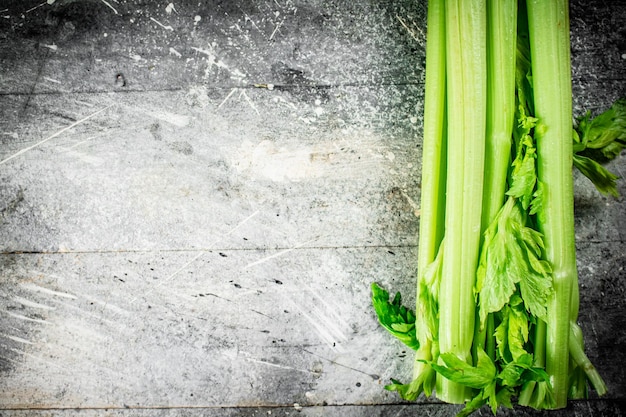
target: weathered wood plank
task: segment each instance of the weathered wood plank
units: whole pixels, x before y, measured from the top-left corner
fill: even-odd
[[[409,292],[414,269],[410,260],[415,254],[412,249],[361,248],[345,249],[320,248],[278,251],[238,250],[183,252],[49,254],[3,255],[0,282],[3,304],[0,320],[3,329],[0,359],[3,370],[0,408],[114,407],[123,404],[134,406],[265,406],[291,404],[358,404],[387,402],[394,397],[382,390],[383,374],[402,365],[402,351],[378,327],[369,303],[369,283],[374,280]]]
[[[320,91],[325,97],[314,94],[298,98],[291,93],[264,89],[167,93],[141,93],[116,96],[92,95],[35,96],[29,107],[39,114],[38,134],[6,144],[0,152],[3,197],[7,209],[3,212],[4,230],[0,242],[3,251],[64,251],[175,249],[228,247],[267,248],[306,244],[320,246],[402,245],[415,243],[417,202],[419,198],[418,177],[417,120],[407,116],[407,109],[420,98],[413,88],[388,86],[363,89],[344,87]],[[28,136],[33,125],[18,124],[14,132],[20,139]],[[57,133],[83,120],[80,124],[56,137]],[[196,101],[206,100],[206,105],[197,107]]]

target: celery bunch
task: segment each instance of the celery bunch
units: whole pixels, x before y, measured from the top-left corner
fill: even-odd
[[[395,380],[385,388],[399,393],[403,399],[414,400],[422,393],[452,403],[466,403],[462,416],[488,404],[495,413],[499,406],[512,407],[514,402],[538,409],[565,408],[568,398],[586,398],[588,381],[600,396],[607,391],[603,381],[584,353],[582,333],[578,325],[578,289],[574,233],[572,165],[578,167],[603,193],[616,195],[615,176],[600,164],[618,155],[626,144],[626,101],[618,101],[609,111],[593,119],[586,114],[573,129],[568,0],[432,0],[428,2],[421,215],[418,255],[417,302],[415,314],[401,305],[399,294],[390,302],[388,292],[372,283],[372,298],[379,322],[416,352],[413,380],[406,384]]]

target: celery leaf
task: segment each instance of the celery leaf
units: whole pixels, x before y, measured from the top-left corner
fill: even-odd
[[[607,195],[618,196],[616,185],[617,176],[606,169],[601,164],[617,157],[626,146],[626,97],[616,101],[610,108],[592,119],[590,111],[578,120],[578,124],[574,129],[574,166],[593,183],[601,193]]]
[[[594,118],[592,118],[589,112],[579,120],[578,126],[576,128],[582,142],[587,149],[597,149],[602,150],[608,147],[610,151],[603,155],[608,159],[611,159],[619,154],[615,152],[617,148],[622,149],[626,148],[626,97],[616,101],[610,108]]]
[[[416,350],[420,347],[416,337],[415,322],[415,316],[413,312],[405,307],[401,303],[401,296],[398,292],[390,302],[389,293],[374,282],[371,286],[372,294],[372,303],[376,312],[380,324],[403,343],[412,349]]]
[[[576,168],[591,181],[602,194],[611,195],[615,197],[619,196],[617,189],[616,181],[619,177],[609,171],[595,160],[580,154],[574,154],[573,159],[573,163]]]
[[[479,261],[475,291],[478,295],[479,313],[481,325],[485,320],[488,313],[500,311],[509,300],[519,284],[521,291],[521,296],[529,312],[535,316],[541,318],[545,317],[546,311],[547,299],[552,292],[551,267],[546,261],[541,259],[542,255],[543,241],[540,233],[524,225],[524,218],[519,206],[513,198],[509,199],[485,233],[485,238]]]
[[[450,380],[471,388],[482,389],[493,383],[496,376],[496,368],[490,357],[480,348],[477,352],[478,358],[476,366],[471,365],[465,361],[459,358],[454,353],[443,353],[439,356],[446,366],[433,363],[430,364],[433,369],[444,377]]]
[[[529,319],[520,296],[516,293],[511,298],[511,302],[500,311],[500,324],[496,327],[495,334],[497,348],[499,357],[508,362],[520,362],[528,355],[525,346],[528,340],[529,329],[528,324]]]

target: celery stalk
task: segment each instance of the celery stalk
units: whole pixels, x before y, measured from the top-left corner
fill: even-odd
[[[601,396],[607,388],[584,352],[582,331],[576,324],[579,303],[573,213],[573,145],[568,0],[429,0],[425,106],[416,313],[402,306],[399,293],[392,300],[384,289],[372,285],[372,300],[381,325],[406,345],[416,350],[413,379],[409,384],[394,380],[384,388],[397,392],[404,400],[416,400],[421,393],[451,403],[466,403],[459,415],[467,415],[487,404],[495,414],[499,406],[511,407],[514,402],[538,409],[566,407],[568,397],[585,398],[589,381]],[[605,118],[598,123],[607,131],[615,120]],[[583,129],[577,144],[585,144],[587,128]]]
[[[487,5],[487,105],[484,184],[482,209],[481,232],[485,231],[490,223],[494,220],[504,202],[508,168],[511,162],[511,147],[515,107],[515,84],[517,40],[516,32],[517,24],[517,0],[488,0]],[[488,317],[489,326],[477,326],[474,347],[472,354],[476,363],[477,349],[482,349],[494,340],[490,336],[486,341],[488,327],[493,331],[493,317]],[[493,343],[491,343],[488,353],[493,351]]]
[[[513,129],[515,108],[515,81],[517,41],[517,0],[488,0],[488,46],[487,59],[488,67],[486,137],[484,186],[482,218],[482,230],[484,231],[493,220],[504,203],[505,190],[508,170],[511,163],[511,141]]]
[[[445,27],[444,2],[440,0],[429,0],[427,17],[426,74],[423,142],[419,245],[418,250],[418,268],[416,306],[416,310],[423,318],[425,309],[432,308],[422,289],[426,288],[427,273],[428,267],[435,261],[444,233],[446,166],[445,95],[446,74],[445,67]],[[427,372],[429,365],[420,360],[433,361],[433,339],[437,338],[436,329],[422,329],[425,324],[418,324],[417,335],[420,345],[414,366],[414,379]]]
[[[565,319],[571,316],[572,291],[577,282],[574,229],[572,163],[573,148],[572,139],[572,98],[568,0],[527,0],[535,112],[539,121],[536,131],[537,148],[538,178],[544,186],[543,209],[539,214],[539,227],[544,236],[546,258],[553,268],[553,282],[554,292],[548,303],[546,339],[546,369],[554,391],[555,408],[564,408],[567,402],[569,369],[569,342],[570,322]]]
[[[481,214],[484,168],[486,97],[486,0],[450,0],[445,3],[446,41],[447,92],[448,140],[445,229],[446,235],[439,298],[439,346],[441,353],[453,354],[463,361],[470,363],[474,326],[475,302],[473,292],[478,256],[481,226]],[[469,399],[470,392],[468,388],[443,377],[438,374],[437,395],[441,400],[452,403],[460,403]]]

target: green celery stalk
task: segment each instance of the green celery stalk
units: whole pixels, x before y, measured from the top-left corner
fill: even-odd
[[[487,226],[493,221],[504,203],[507,174],[511,161],[511,147],[515,108],[515,82],[517,43],[517,0],[488,0],[488,39],[487,60],[488,64],[486,138],[482,219],[482,231],[486,230]]]
[[[480,240],[484,167],[487,79],[486,36],[486,0],[448,0],[445,4],[447,88],[448,146],[445,227],[446,241],[444,246],[442,272],[439,296],[439,348],[441,353],[453,354],[467,363],[471,363],[471,350],[474,333],[475,302],[473,292]],[[461,403],[471,398],[469,389],[438,374],[436,391],[439,399],[451,403]]]
[[[426,316],[425,311],[432,308],[422,290],[429,287],[424,285],[428,268],[434,261],[439,250],[444,234],[446,169],[445,96],[446,89],[445,52],[445,25],[444,4],[443,0],[429,0],[427,17],[426,74],[423,142],[419,245],[418,246],[418,268],[416,306],[416,312],[422,317]],[[437,338],[436,329],[425,328],[426,322],[417,323],[417,335],[420,345],[415,357],[414,378],[418,378],[427,373],[429,365],[423,361],[433,361],[433,339]]]
[[[511,162],[511,147],[515,108],[515,85],[517,42],[517,0],[488,0],[487,5],[487,72],[487,105],[485,159],[481,229],[483,233],[495,218],[504,203],[508,168]],[[493,316],[489,316],[487,326],[476,326],[476,339],[473,350],[474,362],[476,362],[478,348],[488,351],[493,360],[493,339],[490,335],[494,329]]]
[[[577,284],[577,275],[574,234],[572,160],[573,150],[572,137],[572,98],[568,0],[527,0],[535,115],[538,119],[538,125],[535,131],[537,146],[538,179],[544,184],[543,209],[539,213],[539,228],[543,234],[547,261],[552,265],[554,294],[549,300],[546,327],[546,369],[554,391],[555,408],[566,407],[569,384],[569,338],[573,291]]]

